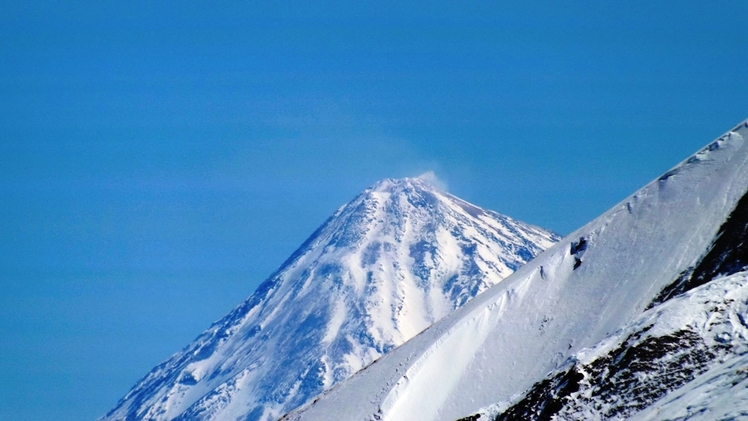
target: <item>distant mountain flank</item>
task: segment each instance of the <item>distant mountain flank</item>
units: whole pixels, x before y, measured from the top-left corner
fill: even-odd
[[[275,420],[367,366],[499,282],[560,239],[554,233],[472,205],[433,186],[426,178],[387,179],[374,185],[335,212],[255,293],[179,352],[152,370],[101,420]]]
[[[748,231],[748,121],[745,121],[540,255],[508,277],[363,370],[281,419],[288,421],[341,420],[505,421],[512,420],[685,420],[748,419]]]

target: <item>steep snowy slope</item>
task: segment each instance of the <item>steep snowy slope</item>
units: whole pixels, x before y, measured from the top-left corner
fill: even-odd
[[[723,237],[726,243],[742,241],[721,230],[746,211],[737,205],[748,189],[748,126],[748,122],[741,124],[592,222],[542,254],[508,278],[400,347],[304,407],[287,415],[286,419],[306,421],[332,419],[359,420],[453,420],[475,413],[479,408],[511,400],[512,396],[530,389],[580,350],[593,347],[639,317],[648,308],[657,307],[684,292],[698,288],[711,278],[699,276],[702,266],[716,274],[739,271],[746,261],[740,252],[732,258],[735,264],[721,265],[720,253],[710,253]]]
[[[272,420],[303,403],[372,362],[499,281],[558,240],[555,234],[476,207],[437,189],[421,178],[381,181],[335,212],[252,296],[181,351],[146,375],[103,420]]]
[[[612,420],[701,419],[706,420],[748,418],[748,321],[748,272],[739,272],[709,282],[649,310],[595,347],[581,351],[561,369],[555,371],[512,402],[493,406],[462,420],[489,421],[553,420]]]
[[[706,420],[748,418],[748,334],[748,272],[743,272],[748,266],[748,195],[743,195],[702,257],[660,292],[643,315],[593,348],[580,351],[563,368],[552,373],[510,403],[497,404],[465,419],[501,421],[533,419],[537,420],[702,419]]]

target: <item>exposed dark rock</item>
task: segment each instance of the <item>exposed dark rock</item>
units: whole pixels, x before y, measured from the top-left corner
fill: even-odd
[[[466,417],[461,418],[455,421],[476,421],[482,416],[479,414],[473,414],[475,415],[470,415]]]
[[[570,246],[570,254],[572,255],[576,255],[586,250],[587,246],[587,242],[585,238],[583,237],[579,237],[581,238],[577,241],[572,242]]]
[[[718,276],[723,276],[736,273],[748,267],[748,194],[745,194],[738,202],[736,206],[719,230],[709,250],[699,262],[694,266],[681,273],[677,279],[662,290],[647,308],[651,308],[660,303],[706,283]]]
[[[670,391],[679,388],[706,370],[707,364],[717,357],[698,334],[690,330],[681,330],[669,335],[640,339],[649,328],[644,329],[628,337],[619,347],[603,357],[585,365],[577,363],[537,383],[518,401],[495,417],[493,421],[549,421],[553,419],[576,419],[582,406],[598,411],[600,418],[626,417],[641,410],[662,397]]]
[[[585,377],[574,367],[567,371],[559,373],[553,377],[542,381],[533,386],[525,397],[520,401],[496,417],[495,421],[529,420],[548,421],[564,406],[564,401],[571,394],[579,390],[579,382]]]

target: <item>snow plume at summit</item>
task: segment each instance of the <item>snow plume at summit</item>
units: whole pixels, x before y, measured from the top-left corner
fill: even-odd
[[[430,185],[443,192],[448,190],[448,184],[437,176],[434,171],[427,171],[417,176],[416,179],[420,180]]]
[[[335,212],[255,293],[182,350],[149,372],[102,420],[274,420],[311,399],[375,361],[503,279],[560,239],[554,233],[472,205],[442,190],[432,172],[419,177],[381,180]]]

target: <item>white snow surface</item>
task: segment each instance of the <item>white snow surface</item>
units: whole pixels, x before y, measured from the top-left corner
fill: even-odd
[[[681,307],[681,313],[688,316],[679,320],[698,332],[709,346],[717,345],[728,348],[730,352],[707,365],[707,370],[683,386],[678,388],[640,412],[628,418],[632,421],[681,420],[703,421],[748,419],[748,273],[743,272],[705,284],[670,307]]]
[[[685,421],[744,420],[748,419],[748,354],[741,354],[720,362],[686,386],[669,395],[640,413],[628,418],[632,421],[657,421],[661,420],[676,421]]]
[[[582,350],[569,360],[564,368],[545,377],[550,378],[561,372],[567,372],[571,369],[580,374],[579,389],[562,399],[564,405],[552,418],[558,421],[589,420],[636,420],[640,421],[700,419],[707,420],[748,418],[748,322],[748,271],[716,279],[650,309],[592,348]],[[482,416],[475,421],[490,421],[527,395],[521,394],[506,402],[493,405],[478,412]],[[627,358],[632,359],[621,364],[617,362]],[[660,393],[664,394],[658,399],[651,399]],[[654,350],[653,354],[641,349]]]
[[[659,293],[708,250],[720,227],[748,189],[748,122],[744,122],[539,256],[512,275],[414,338],[308,404],[284,417],[288,420],[454,420],[477,412],[480,408],[506,401],[560,367],[579,350],[592,347],[638,317]]]
[[[348,377],[472,299],[477,294],[498,283],[543,250],[560,240],[556,234],[474,206],[434,187],[424,178],[381,181],[341,208],[312,235],[253,295],[182,350],[147,374],[102,420],[273,420]]]

